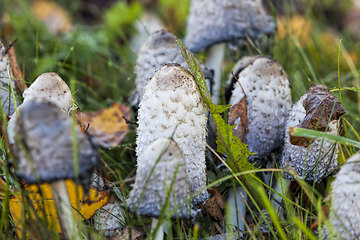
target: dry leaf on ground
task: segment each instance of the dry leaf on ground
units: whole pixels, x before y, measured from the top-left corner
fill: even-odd
[[[102,146],[106,148],[114,147],[118,145],[123,139],[129,130],[128,125],[123,117],[123,115],[126,119],[130,119],[130,108],[127,107],[118,103],[114,103],[110,108],[105,109],[101,109],[96,112],[89,112],[81,113],[78,118],[81,123],[86,126],[89,124],[89,128],[87,129],[87,133],[95,138],[96,141]]]
[[[225,206],[225,204],[221,194],[220,193],[216,188],[209,188],[208,191],[211,195],[211,196],[206,202],[203,207],[209,213],[211,217],[218,218],[220,221],[221,224],[224,221],[223,210]]]
[[[81,186],[76,187],[76,184],[70,180],[66,180],[66,184],[68,191],[71,204],[73,208],[74,215],[81,220],[89,218],[94,215],[95,211],[106,205],[109,201],[110,195],[109,191],[98,192],[93,188],[90,189],[89,196],[85,196],[83,189]],[[50,228],[60,233],[61,231],[60,225],[57,216],[56,207],[53,200],[51,189],[49,184],[40,184],[40,191],[37,185],[33,185],[30,185],[25,188],[28,194],[29,199],[39,217],[46,220],[48,223]],[[32,209],[26,199],[24,198],[19,193],[12,198],[11,197],[9,205],[11,214],[15,225],[15,229],[19,238],[21,238],[22,224],[23,202],[29,206],[25,209]],[[31,219],[35,218],[34,212],[31,212]]]

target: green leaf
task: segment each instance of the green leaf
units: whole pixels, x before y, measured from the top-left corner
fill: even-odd
[[[235,127],[228,125],[220,114],[224,112],[228,109],[230,105],[217,105],[212,103],[211,95],[207,87],[206,81],[198,63],[195,57],[188,51],[186,47],[181,40],[177,39],[177,43],[180,49],[182,54],[186,60],[190,70],[195,79],[195,81],[198,87],[203,100],[208,108],[211,115],[213,119],[217,129],[217,152],[223,153],[227,155],[227,159],[226,162],[232,170],[236,173],[241,171],[252,170],[256,168],[248,162],[248,156],[252,153],[247,149],[246,145],[241,142],[239,138],[234,135],[232,129]]]

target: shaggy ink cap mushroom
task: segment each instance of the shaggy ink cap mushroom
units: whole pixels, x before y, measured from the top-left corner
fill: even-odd
[[[335,179],[332,183],[331,198],[331,204],[329,218],[334,234],[330,239],[357,239],[360,235],[360,203],[359,199],[360,189],[360,153],[358,152],[346,161],[337,174]],[[326,231],[328,235],[330,231]]]
[[[65,115],[54,103],[48,102],[41,98],[23,104],[23,107],[19,110],[17,118],[15,132],[16,132],[17,140],[13,146],[15,155],[17,160],[17,168],[16,173],[29,184],[37,182],[52,182],[58,180],[75,178],[74,172],[73,149],[72,120]],[[84,134],[75,126],[77,130],[77,144],[78,158],[79,180],[86,185],[90,180],[90,175],[98,160],[97,151],[93,146],[87,136]]]
[[[201,51],[216,43],[227,42],[235,46],[239,46],[239,40],[248,36],[254,41],[260,39],[263,34],[271,34],[275,32],[276,28],[276,23],[271,17],[266,14],[261,1],[257,0],[192,0],[191,2],[190,13],[187,24],[187,33],[185,39],[185,43],[191,51],[196,53]]]
[[[177,39],[170,31],[166,30],[160,30],[152,33],[142,46],[139,53],[138,57],[136,61],[135,70],[136,77],[135,81],[136,85],[136,90],[131,102],[132,106],[137,106],[141,99],[146,85],[151,78],[158,69],[163,66],[167,64],[174,63],[179,64],[188,70],[188,66],[177,44],[176,39]],[[204,73],[205,78],[210,81],[212,78],[212,71],[202,66],[200,67]]]
[[[172,64],[168,64],[159,69],[154,75],[145,88],[144,95],[141,101],[138,113],[137,144],[136,152],[138,159],[138,167],[144,161],[142,153],[153,141],[163,137],[167,138],[171,137],[179,146],[183,154],[186,165],[186,169],[190,182],[192,194],[199,192],[192,200],[195,205],[206,201],[209,195],[205,189],[206,183],[206,165],[205,161],[206,133],[206,125],[207,123],[206,110],[193,76],[184,68],[178,65]]]
[[[11,82],[14,92],[15,90],[15,82],[13,78],[12,72],[10,68],[10,62],[8,54],[6,53],[6,49],[0,40],[0,97],[2,105],[2,107],[6,115],[10,116],[15,110],[15,104],[14,106],[13,96],[11,95],[11,91],[9,79],[9,72],[10,74]],[[15,100],[17,105],[19,105],[18,104],[17,100]]]
[[[166,202],[168,196],[169,211],[174,213],[171,217],[188,218],[192,216],[196,213],[190,209],[191,204],[189,203],[188,198],[190,195],[190,186],[186,171],[185,161],[181,150],[175,142],[167,138],[159,138],[148,145],[146,149],[140,154],[137,166],[136,178],[127,201],[129,209],[137,214],[145,216],[158,218]]]
[[[290,84],[287,75],[279,63],[270,57],[254,56],[252,57],[244,57],[238,61],[232,70],[238,79],[239,83],[230,75],[229,80],[233,89],[230,101],[231,107],[229,113],[229,123],[235,125],[234,132],[236,136],[247,127],[246,134],[242,140],[248,145],[248,149],[255,154],[250,156],[249,160],[263,159],[274,150],[282,146],[284,139],[286,121],[291,107],[291,93]],[[242,116],[237,108],[238,104],[246,96],[246,115]],[[243,124],[241,117],[247,117],[247,126]]]
[[[280,167],[293,171],[305,180],[319,182],[329,174],[338,164],[337,158],[338,154],[338,145],[333,141],[325,138],[323,139],[315,139],[307,146],[302,146],[291,144],[289,128],[292,127],[299,127],[304,123],[304,119],[307,119],[308,112],[315,108],[304,102],[310,99],[307,97],[311,94],[317,96],[328,95],[338,101],[335,97],[330,94],[326,86],[318,85],[313,85],[306,94],[304,94],[296,104],[294,104],[289,114],[286,127],[285,141],[283,153],[280,164]],[[341,115],[346,112],[344,110],[343,113],[335,119],[331,120],[332,121],[327,120],[326,129],[328,134],[338,135]],[[324,107],[331,110],[333,106],[327,106],[326,102],[322,101],[319,105],[321,109]],[[291,174],[284,172],[284,176],[292,180],[293,178]],[[310,109],[305,109],[306,105],[312,108]]]
[[[72,102],[72,97],[71,92],[68,86],[62,79],[59,75],[53,72],[43,73],[33,82],[29,88],[25,90],[23,94],[24,102],[30,101],[34,98],[39,98],[39,97],[47,99],[55,104],[65,112],[67,113],[72,106],[73,100]]]

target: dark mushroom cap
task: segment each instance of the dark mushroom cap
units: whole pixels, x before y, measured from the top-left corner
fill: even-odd
[[[135,81],[136,85],[136,90],[135,94],[132,99],[132,105],[135,106],[139,103],[143,95],[143,92],[147,83],[158,69],[166,64],[175,63],[180,65],[187,69],[188,67],[186,62],[180,51],[176,42],[176,38],[170,31],[164,30],[160,30],[151,34],[149,38],[145,41],[141,48],[136,62],[135,69],[136,77]],[[204,67],[202,67],[204,74],[207,79],[212,79],[212,71],[211,71]]]
[[[360,235],[360,203],[359,199],[360,189],[360,153],[357,153],[347,160],[338,173],[337,173],[336,178],[332,183],[331,200],[332,198],[329,219],[335,232],[336,236],[332,236],[332,239],[357,239]]]
[[[16,173],[28,183],[41,182],[50,182],[63,179],[75,179],[74,170],[73,149],[72,120],[65,115],[61,109],[51,102],[46,102],[42,99],[34,100],[23,104],[21,109],[18,112],[15,131],[14,153],[17,161],[17,168]],[[92,170],[98,162],[97,152],[90,142],[87,136],[82,133],[77,126],[73,126],[77,129],[77,143],[79,175],[80,180],[87,180],[90,176]]]
[[[235,135],[243,129],[247,127],[248,131],[242,140],[248,145],[248,149],[256,154],[249,157],[250,160],[263,159],[275,149],[282,146],[285,132],[286,121],[291,105],[291,93],[290,84],[287,75],[278,62],[271,58],[267,57],[254,56],[241,58],[232,70],[238,77],[239,83],[233,80],[232,74],[229,79],[233,86],[232,95],[230,101],[231,106],[229,114],[229,123],[236,125],[234,129]],[[246,94],[246,108],[247,112],[246,116],[242,116],[240,112],[236,112],[232,113],[245,96]],[[247,117],[247,126],[242,124],[242,117]]]
[[[304,100],[307,99],[308,94],[306,92],[295,105],[294,104],[289,115],[287,122],[283,155],[280,164],[281,167],[294,171],[301,177],[309,181],[314,181],[318,182],[329,174],[338,164],[337,160],[338,152],[338,147],[335,142],[327,139],[319,139],[313,140],[309,146],[301,146],[295,145],[290,142],[290,138],[289,127],[295,127],[302,123],[306,115],[306,110],[303,105]],[[334,120],[328,123],[328,133],[338,135],[339,124],[339,120]],[[290,179],[293,179],[292,175],[284,173],[284,176]]]
[[[190,204],[188,200],[190,193],[190,186],[186,171],[185,161],[182,152],[177,144],[172,140],[165,138],[160,138],[153,142],[142,152],[140,157],[142,161],[138,163],[135,183],[127,201],[130,210],[144,216],[155,217],[159,216],[168,196],[169,211],[173,211],[183,203],[171,217],[187,218],[191,217],[195,212],[190,213]]]
[[[272,18],[266,14],[261,2],[262,1],[246,0],[192,0],[187,26],[187,34],[185,38],[185,43],[192,52],[199,52],[214,44],[221,42],[230,42],[237,47],[239,40],[247,36],[254,40],[258,39],[264,34],[275,33],[276,25]]]
[[[12,75],[12,71],[13,70],[9,69],[10,65],[8,54],[5,53],[6,49],[0,40],[0,97],[3,109],[5,113],[9,116],[15,111],[15,109],[13,99],[11,95],[11,90],[9,80],[9,73],[10,71],[10,76],[12,79],[11,83],[12,83],[13,90],[15,91],[15,82]]]

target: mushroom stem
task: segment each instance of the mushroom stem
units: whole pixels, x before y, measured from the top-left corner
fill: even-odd
[[[213,88],[212,86],[213,92],[213,103],[218,105],[220,96],[221,76],[221,68],[224,57],[226,44],[224,43],[220,43],[212,46],[208,49],[207,54],[207,58],[205,64],[209,69],[213,69],[214,70],[213,83]]]
[[[228,223],[228,225],[232,225],[237,228],[235,229],[237,230],[244,231],[245,229],[245,223],[244,225],[246,211],[246,207],[245,202],[247,198],[247,194],[246,193],[242,187],[236,187],[236,190],[232,191],[230,191],[227,204],[226,215],[226,219]]]
[[[276,183],[274,187],[274,192],[271,201],[271,203],[276,212],[277,212],[278,216],[282,216],[283,214],[282,208],[280,204],[283,198],[287,193],[289,188],[290,182],[288,179],[286,179],[280,175],[279,175],[277,179]]]
[[[157,240],[163,240],[164,236],[164,225],[162,224],[161,223],[156,231],[156,229],[159,220],[156,218],[152,218],[151,231],[152,232],[157,231],[154,234],[154,238],[152,239]]]
[[[59,180],[50,184],[55,204],[57,207],[57,213],[60,220],[62,230],[65,239],[80,239],[79,235],[78,234],[78,229],[76,229],[76,225],[73,214],[72,207],[70,203],[68,194],[65,182],[64,180]]]

